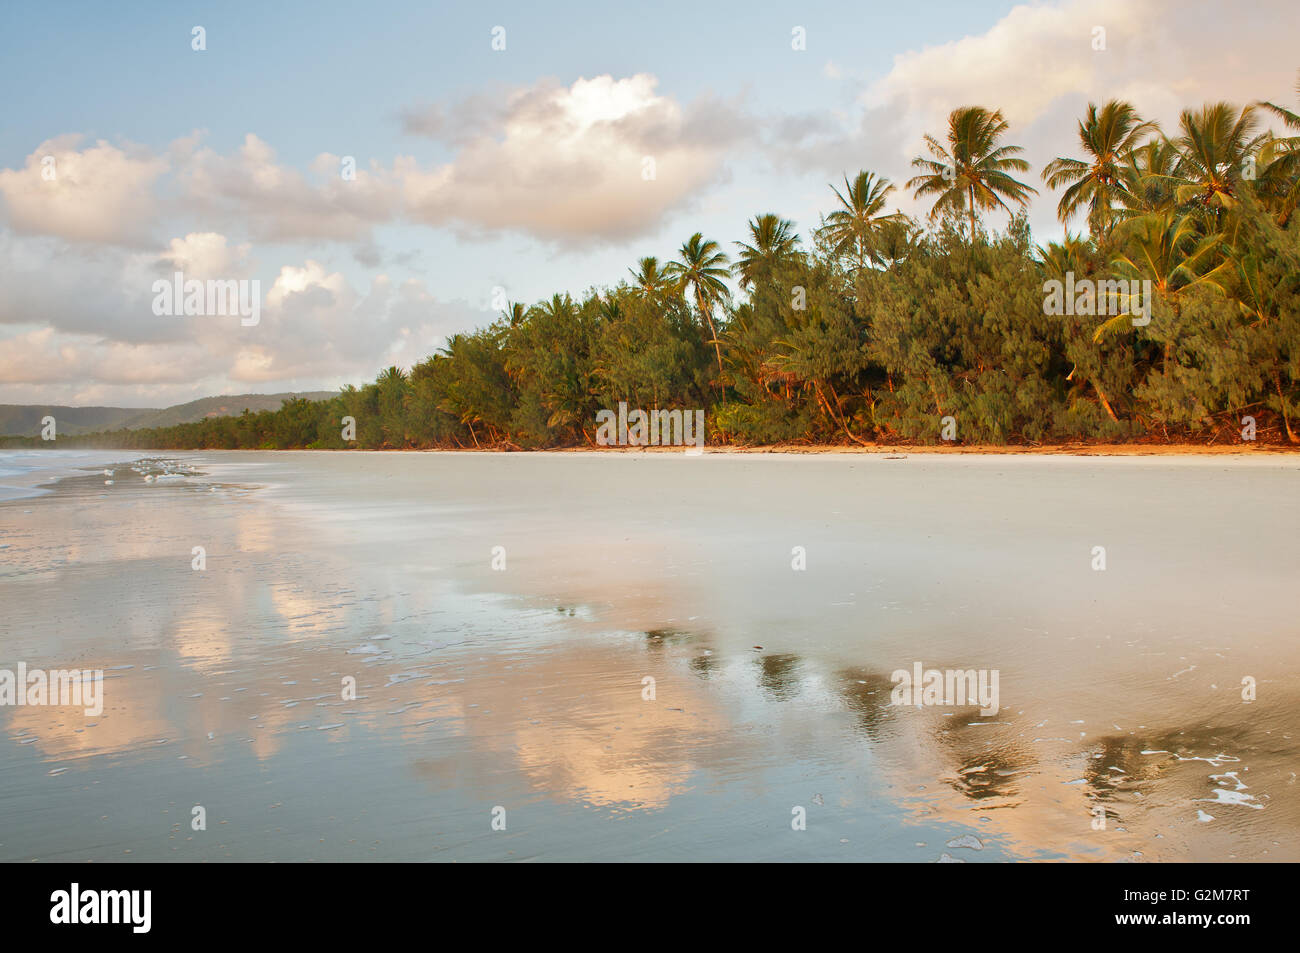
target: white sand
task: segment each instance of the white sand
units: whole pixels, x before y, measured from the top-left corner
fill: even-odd
[[[985,849],[954,852],[968,862],[1023,858],[1300,860],[1294,768],[1300,731],[1300,644],[1294,593],[1300,558],[1300,462],[1289,457],[1159,458],[531,454],[202,453],[172,455],[203,474],[147,484],[120,469],[112,487],[87,478],[39,498],[0,504],[0,664],[132,666],[109,673],[107,713],[92,727],[61,709],[0,709],[0,823],[7,832],[0,859],[150,859],[549,859],[692,858],[938,860],[938,845],[975,835]],[[998,670],[1002,711],[989,719],[959,707],[889,707],[892,670],[928,667]],[[206,798],[228,823],[190,831],[189,809]],[[507,807],[507,831],[490,830],[491,808]],[[808,831],[789,830],[794,806],[807,808]],[[357,678],[359,699],[340,698],[343,677]],[[202,545],[208,568],[191,570],[191,547]],[[1253,703],[1240,698],[1245,676],[1259,683]],[[1106,571],[1091,569],[1096,545],[1106,547]],[[807,570],[791,569],[794,546],[805,548]],[[1206,800],[1216,803],[1213,823],[1197,820]],[[644,677],[655,678],[655,700],[642,700]],[[506,570],[491,568],[496,546],[504,547]]]

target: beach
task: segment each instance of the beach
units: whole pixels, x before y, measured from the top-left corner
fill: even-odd
[[[95,717],[65,706],[0,706],[0,859],[13,861],[736,860],[873,861],[1294,861],[1300,858],[1300,613],[1296,613],[1300,458],[1285,454],[1101,456],[913,452],[895,447],[880,453],[464,453],[12,451],[1,452],[0,665],[103,671],[104,711]],[[894,674],[916,668],[997,673],[998,711],[949,702],[897,704]]]

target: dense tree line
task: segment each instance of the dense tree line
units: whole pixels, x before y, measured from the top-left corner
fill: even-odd
[[[943,138],[928,137],[906,189],[935,201],[924,224],[888,208],[895,184],[865,171],[831,189],[836,206],[805,239],[779,214],[758,214],[732,254],[697,232],[671,260],[643,257],[618,286],[508,308],[491,326],[449,338],[444,348],[407,371],[390,366],[374,382],[322,402],[290,400],[279,410],[164,428],[59,440],[136,448],[540,448],[593,444],[597,412],[603,408],[704,409],[711,444],[938,442],[944,417],[952,417],[960,443],[1033,443],[1086,439],[1237,440],[1244,416],[1257,420],[1259,439],[1295,443],[1300,411],[1300,230],[1294,215],[1300,188],[1300,117],[1283,106],[1214,104],[1183,112],[1177,129],[1165,133],[1125,102],[1091,105],[1078,126],[1078,152],[1049,162],[1040,177],[1060,194],[1058,216],[1068,229],[1064,241],[1035,246],[1024,213],[1036,191],[1000,112],[972,106],[954,110]],[[1044,283],[1054,280],[1151,282],[1148,324],[1081,299],[1072,314],[1047,314]],[[1013,213],[1005,232],[988,232],[980,218],[995,209]],[[345,439],[345,417],[355,421],[355,440]],[[1087,231],[1071,234],[1067,226],[1080,217]]]

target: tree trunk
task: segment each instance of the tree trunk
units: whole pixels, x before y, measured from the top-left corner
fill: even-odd
[[[835,410],[822,392],[818,384],[814,379],[813,383],[814,389],[818,397],[827,411],[833,423],[838,423],[841,428],[849,438],[864,446],[870,446],[868,442],[853,434],[848,428],[841,414],[838,419]],[[831,388],[833,394],[835,391]]]
[[[1299,442],[1291,427],[1286,407],[1286,401],[1280,383],[1280,371],[1274,367],[1274,379],[1275,385],[1279,398],[1280,408],[1284,422],[1285,431],[1289,442],[1293,444]]]
[[[938,393],[929,374],[926,375],[926,380],[931,390],[933,398],[935,401],[937,410],[940,416],[944,416],[944,413]]]
[[[1162,367],[1162,375],[1167,377],[1169,373],[1169,368],[1172,349],[1173,345],[1172,332],[1177,330],[1179,323],[1180,310],[1176,300],[1170,302],[1174,318],[1170,339],[1166,341],[1164,347]]]
[[[723,364],[715,327],[712,319],[711,308],[706,308],[702,299],[699,303],[700,310],[706,321],[715,349],[719,370],[719,378],[718,385],[725,405],[725,385],[723,381]]]
[[[1103,406],[1111,420],[1118,423],[1118,419],[1109,401],[1098,383],[1094,379],[1093,385]]]

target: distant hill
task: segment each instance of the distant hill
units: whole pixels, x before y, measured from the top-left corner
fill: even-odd
[[[283,401],[295,397],[317,400],[328,399],[336,394],[332,391],[295,393],[231,395],[208,397],[161,409],[146,408],[74,407],[51,405],[0,405],[0,435],[17,436],[32,436],[40,433],[42,418],[48,415],[55,417],[59,434],[72,435],[121,429],[139,429],[172,426],[180,423],[195,422],[210,417],[237,415],[248,409],[254,412],[279,409]]]

